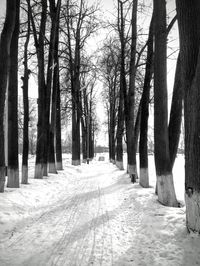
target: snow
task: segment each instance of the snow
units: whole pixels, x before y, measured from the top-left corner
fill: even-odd
[[[115,166],[108,162],[107,153],[105,161],[98,161],[98,157],[92,163],[79,166],[71,166],[69,154],[64,156],[64,171],[60,171],[57,176],[52,174],[42,180],[33,180],[34,158],[30,158],[29,168],[30,172],[29,185],[22,185],[20,189],[14,189],[6,188],[4,193],[0,195],[0,265],[14,266],[21,265],[31,266],[62,265],[74,266],[79,265],[117,265],[122,266],[131,265],[136,266],[141,265],[162,265],[172,266],[182,265],[189,266],[200,265],[200,238],[194,234],[188,234],[185,224],[185,207],[177,208],[164,207],[158,203],[155,193],[155,173],[153,156],[149,156],[150,166],[150,188],[146,189],[140,187],[138,183],[132,185],[126,171],[119,171]],[[175,189],[179,200],[184,204],[184,156],[178,156],[174,169]]]

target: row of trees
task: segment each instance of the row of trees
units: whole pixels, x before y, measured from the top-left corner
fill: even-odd
[[[140,2],[136,1],[124,1],[118,0],[118,17],[115,29],[115,35],[105,43],[104,52],[102,63],[107,94],[108,125],[110,158],[119,168],[123,170],[123,152],[122,145],[124,135],[127,148],[128,166],[128,171],[132,181],[135,182],[137,176],[136,167],[136,150],[139,145],[140,161],[140,184],[144,187],[149,187],[148,166],[148,129],[149,105],[153,100],[154,106],[154,147],[157,182],[156,192],[159,200],[162,204],[175,207],[179,206],[175,193],[172,171],[178,148],[181,126],[183,103],[184,103],[185,147],[185,188],[187,225],[189,230],[200,231],[199,202],[200,181],[199,162],[199,110],[198,106],[199,94],[198,81],[199,71],[199,26],[197,22],[200,9],[199,1],[192,2],[176,0],[177,13],[167,25],[166,1],[153,1],[152,17],[149,26],[148,38],[141,44],[141,31],[137,23],[137,19]],[[167,40],[170,31],[177,20],[179,29],[180,49],[177,60],[169,121],[168,119],[167,57],[167,51],[168,47]],[[127,18],[131,12],[131,20]],[[154,88],[151,92],[152,83]]]
[[[100,62],[102,76],[108,88],[108,117],[110,160],[123,170],[123,137],[127,145],[128,171],[133,183],[137,179],[136,152],[139,138],[140,164],[140,184],[145,187],[149,187],[148,172],[148,128],[149,104],[153,99],[154,105],[154,145],[158,200],[163,204],[169,206],[180,206],[176,198],[173,181],[172,170],[178,147],[182,113],[182,104],[184,101],[185,146],[185,181],[187,225],[189,229],[200,232],[199,203],[200,199],[199,140],[199,110],[198,106],[199,98],[199,27],[198,18],[200,11],[200,3],[196,0],[191,3],[186,0],[176,0],[177,14],[167,26],[166,0],[153,1],[153,10],[147,39],[141,43],[138,32],[139,7],[140,1],[118,0],[117,22],[114,28],[116,33],[114,38],[110,38],[103,48],[104,52]],[[40,1],[28,0],[7,0],[6,16],[0,42],[0,151],[2,155],[0,159],[0,191],[3,192],[5,180],[5,162],[7,166],[8,187],[19,187],[17,98],[18,94],[18,63],[19,43],[23,53],[23,70],[22,81],[24,110],[23,139],[22,183],[28,183],[29,117],[29,111],[28,90],[30,73],[36,72],[38,84],[38,113],[35,178],[41,178],[49,172],[55,173],[62,168],[61,135],[61,104],[62,93],[71,100],[66,105],[70,110],[72,122],[72,165],[80,165],[81,135],[82,130],[82,143],[83,159],[89,163],[89,159],[93,157],[94,151],[94,136],[97,125],[95,115],[95,84],[98,74],[94,58],[87,56],[86,45],[88,40],[98,29],[100,24],[96,14],[99,5],[90,6],[84,1],[62,0],[44,0]],[[169,124],[168,121],[167,82],[167,37],[176,19],[178,21],[180,40],[180,50],[177,62]],[[150,92],[154,76],[154,91]],[[4,133],[4,128],[6,133],[6,139]]]
[[[68,112],[72,120],[72,165],[80,165],[80,152],[82,143],[83,159],[89,163],[89,159],[94,157],[94,136],[97,129],[97,123],[95,107],[95,90],[96,76],[93,57],[86,54],[85,46],[88,39],[99,27],[96,15],[98,8],[97,4],[89,6],[85,1],[79,1],[67,0],[63,1],[47,0],[42,1],[22,0],[12,1],[6,1],[6,15],[1,37],[0,48],[1,64],[0,68],[1,90],[1,117],[0,126],[1,142],[0,147],[2,154],[0,165],[1,170],[0,178],[1,182],[0,191],[4,192],[5,177],[7,168],[7,187],[19,187],[19,181],[18,142],[19,138],[18,133],[19,120],[18,113],[18,85],[21,85],[23,93],[23,120],[20,124],[23,137],[22,174],[21,183],[28,184],[28,156],[30,148],[30,116],[31,110],[29,96],[29,81],[30,75],[35,75],[38,89],[37,110],[37,133],[35,170],[34,177],[39,179],[51,173],[57,173],[57,170],[62,170],[61,123],[61,116],[63,112]],[[82,142],[80,137],[80,125],[82,129]],[[61,104],[63,97],[67,101]],[[21,80],[18,80],[19,75]]]

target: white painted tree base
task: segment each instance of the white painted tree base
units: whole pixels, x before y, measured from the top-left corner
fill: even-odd
[[[19,188],[19,169],[13,169],[9,167],[8,166],[7,174],[8,178],[7,179],[7,187],[12,188]]]
[[[109,161],[113,164],[116,164],[116,161],[112,159]]]
[[[22,178],[21,183],[24,184],[28,184],[28,167],[26,165],[22,165]]]
[[[116,166],[117,166],[119,170],[124,170],[124,168],[123,161],[116,161]]]
[[[55,163],[48,163],[48,169],[49,173],[57,174],[56,166]]]
[[[43,179],[43,165],[41,164],[36,164],[35,167],[35,173],[34,178],[37,179]]]
[[[173,176],[172,174],[169,174],[165,175],[157,176],[157,185],[158,201],[162,204],[166,206],[175,207],[179,207],[178,201],[177,201],[175,193],[173,178]]]
[[[0,193],[3,193],[4,192],[5,182],[5,167],[0,167]]]
[[[128,164],[127,168],[127,172],[129,173],[131,179],[131,183],[132,181],[133,183],[137,181],[136,180],[138,177],[136,165],[132,165]]]
[[[48,174],[48,167],[46,166],[48,166],[45,162],[43,165],[43,176],[46,176],[47,178]]]
[[[145,188],[149,188],[149,177],[148,168],[140,168],[140,177],[139,184],[143,187]]]
[[[194,193],[190,195],[186,193],[185,194],[186,212],[186,225],[188,229],[189,232],[195,232],[200,234],[200,193],[196,192],[194,192]]]
[[[87,163],[87,159],[83,159],[82,162],[82,163],[86,164]]]
[[[79,166],[81,164],[80,161],[81,160],[72,160],[72,165],[75,166]]]
[[[56,166],[57,170],[63,170],[63,166],[62,162],[56,162]]]

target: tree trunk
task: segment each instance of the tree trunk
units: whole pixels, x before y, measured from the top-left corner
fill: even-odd
[[[163,205],[177,207],[178,204],[175,193],[173,179],[169,150],[168,123],[167,89],[167,43],[166,20],[166,5],[165,0],[158,1],[154,0],[155,24],[155,53],[154,76],[154,132],[155,154],[155,161],[157,180],[157,185],[158,199]]]
[[[78,32],[76,42],[77,42],[76,46],[75,65],[73,81],[72,98],[72,165],[80,165],[80,79],[79,81],[80,75],[80,47],[79,41],[80,43],[80,37]]]
[[[15,0],[11,1],[7,0],[6,3],[6,16],[4,26],[1,34],[0,45],[0,154],[1,152],[0,161],[0,192],[4,192],[5,176],[5,156],[4,135],[4,117],[5,99],[7,83],[8,78],[9,74],[10,54],[10,45],[13,32],[15,26],[16,8],[16,2]]]
[[[110,145],[110,161],[115,164],[115,152],[116,154],[115,149],[115,125],[116,121],[114,120],[116,120],[115,109],[115,104],[114,102],[115,100],[113,96],[110,100],[110,125],[109,129],[110,133],[109,131]],[[116,88],[113,88],[113,92],[115,89]]]
[[[83,117],[81,118],[82,134],[82,149],[83,163],[86,163],[87,159],[87,135],[86,124]]]
[[[75,34],[75,38],[74,59],[72,53],[73,53],[72,48],[70,30],[71,25],[69,20],[70,16],[69,11],[69,0],[67,3],[68,8],[67,9],[68,14],[67,12],[68,21],[67,26],[68,35],[69,57],[69,66],[70,70],[71,86],[72,109],[72,165],[80,165],[80,126],[81,112],[80,91],[80,40],[81,23],[82,15],[83,1],[81,0],[80,5],[80,11],[78,17],[77,26]]]
[[[29,143],[29,103],[28,94],[29,78],[28,59],[28,47],[30,36],[30,14],[28,11],[28,19],[27,34],[25,43],[24,48],[24,60],[23,65],[24,63],[24,68],[23,85],[22,87],[23,91],[23,98],[24,112],[23,131],[23,146],[22,165],[22,176],[21,183],[24,184],[28,184],[28,163]]]
[[[30,3],[29,6],[29,11],[31,15],[31,19],[36,49],[38,62],[38,116],[37,133],[36,156],[35,169],[35,173],[34,178],[38,179],[42,179],[43,177],[46,173],[44,173],[44,158],[45,128],[45,93],[46,89],[45,78],[45,73],[44,52],[45,30],[46,30],[47,8],[47,0],[43,0],[42,3],[42,9],[40,27],[39,34],[39,38],[37,41],[37,34],[34,21],[32,11],[31,13]]]
[[[134,127],[135,119],[134,115],[135,109],[135,82],[136,68],[135,64],[136,52],[137,28],[137,10],[138,2],[137,0],[133,2],[132,16],[131,27],[132,25],[131,47],[131,54],[129,72],[129,87],[128,94],[124,89],[124,105],[125,115],[126,133],[127,147],[127,151],[128,171],[130,176],[133,183],[136,181],[136,173],[137,173],[135,156],[136,150],[135,152],[134,133]]]
[[[15,26],[12,37],[11,41],[10,52],[10,69],[9,73],[8,94],[8,160],[7,177],[8,175],[7,183],[7,187],[15,188],[19,188],[19,173],[18,150],[18,47],[19,25],[20,1],[21,0],[16,0],[16,9]]]
[[[117,142],[116,153],[116,165],[120,170],[124,170],[123,159],[123,145],[124,125],[124,107],[125,109],[124,102],[124,93],[126,94],[127,87],[126,83],[125,62],[125,43],[124,28],[123,7],[123,3],[119,1],[118,2],[118,28],[121,46],[120,63],[120,79],[119,100],[118,108],[117,121],[117,127],[116,138]]]
[[[55,137],[56,119],[56,104],[57,98],[56,100],[57,94],[57,82],[59,70],[57,65],[56,64],[54,68],[53,79],[52,98],[51,110],[50,117],[51,121],[50,119],[49,136],[49,141],[48,160],[48,169],[49,173],[52,173],[57,174],[56,164],[55,157]]]
[[[123,159],[123,144],[124,126],[124,120],[123,103],[123,93],[122,89],[124,88],[120,88],[120,94],[118,110],[118,117],[116,137],[117,142],[116,151],[116,165],[120,170],[124,170]]]
[[[135,123],[134,132],[134,142],[135,146],[134,150],[135,154],[134,153],[136,165],[137,165],[137,156],[136,158],[138,147],[138,142],[140,131],[141,115],[141,104],[140,102],[138,109]],[[137,167],[136,166],[135,174],[135,178],[138,179]]]
[[[153,69],[153,27],[154,21],[153,14],[150,25],[149,34],[147,45],[147,54],[146,65],[144,81],[143,91],[141,101],[141,114],[140,135],[139,147],[140,165],[140,181],[139,181],[141,186],[147,188],[149,187],[149,182],[148,161],[148,129],[149,107],[149,100],[151,84]]]
[[[60,96],[60,83],[59,76],[58,74],[57,83],[57,89],[56,106],[56,166],[57,170],[63,170],[62,153],[62,146],[61,129],[61,119]],[[58,72],[59,70],[59,63],[58,65]]]
[[[199,19],[200,11],[200,2],[196,0],[192,2],[184,0],[176,0],[177,7],[178,23],[179,27],[180,41],[180,52],[184,90],[184,113],[185,135],[185,191],[186,213],[186,223],[189,231],[192,231],[200,233],[200,158],[200,140],[199,136],[200,128],[200,112],[199,108],[200,96],[200,33],[200,23]]]
[[[93,130],[92,123],[93,125],[92,119],[91,108],[90,109],[89,124],[89,158],[91,161],[94,157],[93,148]],[[91,102],[90,105],[91,106]]]
[[[176,72],[175,75],[175,80],[174,84],[172,101],[171,105],[170,118],[168,129],[169,133],[169,150],[170,154],[171,168],[173,168],[173,167],[178,149],[179,140],[180,136],[181,125],[182,117],[182,113],[183,103],[182,105],[183,99],[183,90],[182,79],[181,68],[181,64],[180,53],[177,60]]]
[[[115,138],[116,120],[116,91],[117,73],[116,69],[115,68],[115,72],[114,81],[112,87],[108,90],[110,90],[110,125],[110,134],[109,132],[110,138],[110,149],[111,151],[110,158],[111,156],[110,161],[115,164],[116,162],[116,155],[115,142]],[[123,95],[122,93],[122,97],[123,99]],[[123,135],[122,136],[123,138]]]
[[[49,67],[50,67],[48,75],[49,80],[48,78],[49,83],[46,84],[49,86],[48,90],[48,94],[50,94],[51,99],[51,103],[49,107],[49,112],[51,107],[50,117],[49,134],[49,143],[48,148],[49,146],[48,155],[48,167],[50,173],[57,173],[56,169],[55,156],[55,150],[54,146],[55,142],[55,137],[56,115],[56,108],[57,86],[57,81],[59,72],[58,65],[58,57],[59,35],[59,26],[60,10],[61,0],[58,0],[57,5],[55,5],[55,1],[53,0],[49,0],[50,4],[50,10],[52,27],[51,32],[51,39],[52,43],[49,48]],[[49,123],[47,120],[46,123],[48,122],[49,125]],[[47,129],[47,133],[48,135],[48,131]],[[48,107],[47,110],[48,112]]]

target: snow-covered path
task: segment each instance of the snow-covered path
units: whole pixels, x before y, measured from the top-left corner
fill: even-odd
[[[154,188],[143,189],[137,184],[132,185],[124,170],[120,171],[114,166],[106,162],[95,162],[87,165],[82,165],[81,167],[65,166],[65,171],[61,172],[57,176],[53,175],[44,180],[35,180],[37,189],[46,184],[41,191],[43,195],[37,191],[36,196],[35,207],[31,206],[28,197],[29,188],[22,186],[21,199],[27,197],[27,204],[24,200],[23,206],[13,202],[14,208],[12,205],[13,214],[19,214],[17,219],[12,218],[12,211],[10,211],[10,217],[7,221],[10,226],[5,230],[5,209],[0,227],[0,265],[15,266],[20,265],[32,266],[67,265],[71,266],[86,265],[135,265],[175,265],[200,265],[200,239],[195,236],[188,235],[185,226],[185,208],[166,208],[158,203],[154,194]],[[12,193],[21,193],[12,190]],[[10,210],[7,209],[7,216]]]

